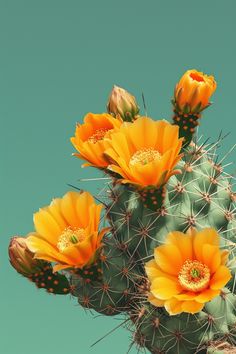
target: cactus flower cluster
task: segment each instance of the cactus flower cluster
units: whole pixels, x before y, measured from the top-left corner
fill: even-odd
[[[114,86],[108,100],[106,113],[87,113],[82,123],[78,123],[71,141],[74,147],[74,156],[83,161],[83,167],[89,166],[100,170],[106,177],[106,185],[99,194],[100,205],[88,191],[70,191],[60,198],[53,199],[50,205],[42,208],[34,214],[34,230],[24,237],[13,237],[9,246],[9,259],[16,271],[50,293],[73,296],[81,306],[107,316],[123,315],[126,329],[133,332],[133,342],[139,350],[147,350],[154,354],[236,353],[235,238],[236,233],[235,206],[235,195],[232,189],[233,177],[224,171],[224,167],[217,157],[218,142],[212,145],[202,144],[197,140],[196,129],[203,111],[211,104],[210,99],[216,88],[215,78],[194,70],[188,70],[176,85],[172,101],[174,114],[172,121],[142,116],[135,97],[122,88]]]

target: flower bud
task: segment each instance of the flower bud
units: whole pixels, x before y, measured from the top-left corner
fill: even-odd
[[[139,112],[139,108],[136,101],[135,97],[128,92],[124,89],[120,87],[116,86],[114,86],[111,92],[107,105],[107,109],[108,113],[113,114],[111,115],[119,116],[125,121],[129,121],[131,122],[136,119]]]
[[[10,242],[9,249],[9,254],[10,262],[17,272],[27,278],[39,288],[44,288],[47,292],[57,294],[64,295],[69,294],[71,290],[70,285],[65,275],[53,271],[52,265],[48,262],[43,260],[33,258],[35,254],[28,249],[26,238],[18,237],[13,237]]]
[[[21,237],[13,237],[10,242],[9,247],[9,257],[11,265],[15,268],[16,271],[26,277],[30,277],[32,274],[37,273],[41,269],[40,267],[41,261],[34,259],[34,255],[28,248],[25,239]]]
[[[213,76],[209,76],[203,73],[196,70],[189,70],[185,72],[185,73],[177,84],[175,89],[174,98],[174,104],[177,110],[186,114],[193,113],[199,113],[210,105],[210,98],[216,89],[217,85],[215,80]]]

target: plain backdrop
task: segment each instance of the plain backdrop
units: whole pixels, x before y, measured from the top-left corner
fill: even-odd
[[[156,119],[171,117],[171,99],[174,86],[185,70],[193,68],[214,75],[219,85],[213,98],[214,104],[205,112],[199,133],[214,141],[222,128],[224,133],[231,133],[222,145],[221,154],[225,154],[235,142],[236,96],[236,62],[235,22],[236,4],[235,0],[181,0],[177,1],[165,0],[98,0],[0,0],[0,177],[0,233],[0,354],[126,354],[131,335],[121,328],[91,349],[91,344],[117,325],[119,321],[113,318],[95,317],[85,313],[69,296],[54,296],[37,289],[13,270],[8,263],[7,248],[11,235],[25,235],[33,229],[32,215],[38,208],[48,204],[53,197],[62,196],[68,189],[68,182],[89,190],[96,195],[103,184],[91,182],[79,182],[78,178],[89,178],[100,175],[93,168],[81,169],[79,160],[71,156],[73,149],[68,138],[74,134],[75,123],[90,111],[96,113],[104,112],[108,94],[114,84],[122,86],[135,94],[142,108],[141,94],[145,95],[148,114]],[[232,152],[229,161],[235,161],[236,153]],[[129,354],[137,354],[137,349],[133,347]],[[235,165],[227,170],[235,171]]]

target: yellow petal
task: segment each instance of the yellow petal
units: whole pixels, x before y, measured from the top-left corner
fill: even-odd
[[[176,315],[182,312],[182,304],[183,302],[178,300],[174,298],[168,299],[170,300],[165,301],[165,305],[164,305],[167,312],[171,315]]]
[[[209,244],[215,246],[219,246],[219,236],[215,229],[211,228],[206,228],[199,232],[197,232],[195,233],[193,242],[193,246],[196,259],[202,262],[202,253],[203,247],[205,244]]]
[[[181,232],[177,231],[172,231],[174,232],[169,233],[167,237],[167,241],[166,242],[174,245],[177,247],[181,254],[183,262],[184,262],[187,260],[192,260],[193,254],[192,240],[192,236],[191,235],[187,235]]]
[[[88,222],[89,229],[91,233],[98,231],[100,221],[101,213],[103,206],[102,204],[97,205],[97,204],[94,203],[94,204],[90,206],[89,210],[87,212],[89,215],[89,224]]]
[[[151,283],[151,287],[150,289],[152,294],[157,298],[163,300],[169,299],[175,295],[179,294],[182,290],[182,287],[179,285],[178,281],[173,281],[172,279],[165,277],[158,277]]]
[[[154,280],[158,277],[166,277],[170,278],[170,275],[164,272],[158,267],[156,262],[153,258],[153,260],[151,260],[145,264],[145,270],[148,277],[151,282]],[[175,277],[173,277],[171,278],[175,281],[176,280]]]
[[[57,272],[64,269],[73,268],[73,266],[66,264],[68,265],[59,264],[57,264],[53,266],[53,273]]]
[[[66,255],[70,260],[70,264],[72,264],[78,267],[80,267],[86,264],[94,254],[93,250],[90,243],[88,243],[81,245],[83,243],[79,243],[79,244],[68,247],[63,251],[63,255]]]
[[[195,297],[195,301],[202,303],[205,303],[211,301],[212,299],[220,294],[220,290],[217,290],[207,289],[203,291],[199,294],[199,295]]]
[[[49,207],[41,209],[36,213],[34,215],[34,223],[36,231],[39,234],[48,242],[53,245],[56,245],[58,241],[58,238],[62,231],[59,224],[50,213],[48,210]]]
[[[231,274],[229,270],[226,266],[221,265],[212,277],[210,281],[210,288],[214,290],[222,289],[227,283],[231,278]]]
[[[182,311],[185,312],[193,314],[196,313],[200,312],[203,308],[204,306],[205,305],[201,303],[193,300],[194,301],[185,301],[183,302],[181,308],[182,306]]]
[[[158,247],[154,250],[154,254],[155,260],[158,266],[165,272],[170,274],[171,275],[175,275],[177,276],[183,264],[183,260],[180,252],[178,248],[174,245],[170,244],[166,244]]]
[[[148,147],[153,148],[156,146],[157,142],[157,137],[158,127],[160,131],[160,125],[159,123],[159,128],[157,122],[148,117],[141,117],[143,118],[137,120],[128,127],[127,134],[128,135],[130,139],[130,143],[134,146],[136,151]],[[165,123],[162,124],[166,124],[166,121]]]
[[[92,222],[92,218],[96,218],[97,221],[97,214],[96,212],[94,216],[94,210],[95,212],[96,208],[90,213],[90,209],[94,204],[94,200],[90,193],[86,192],[82,192],[84,193],[78,194],[75,207],[76,211],[77,222],[77,226],[83,228],[87,228],[90,224],[90,223],[95,221],[93,220]],[[101,206],[98,206],[99,210],[101,210]]]
[[[188,291],[188,292],[186,291],[182,293],[174,296],[174,298],[180,301],[192,300],[196,300],[195,299],[197,295],[196,293]]]
[[[35,253],[35,258],[43,259],[48,261],[55,262],[67,263],[71,264],[71,262],[69,258],[62,254],[55,248],[43,239],[34,234],[34,235],[30,234],[26,239],[27,244],[30,250]]]
[[[61,200],[61,212],[66,220],[67,224],[73,227],[81,226],[82,225],[78,225],[78,219],[76,207],[77,200],[83,198],[81,194],[80,193],[69,191],[71,192],[66,193]],[[93,203],[93,199],[91,197],[91,204]]]
[[[51,203],[49,207],[47,207],[47,210],[52,216],[56,221],[60,228],[60,230],[64,230],[68,225],[66,221],[61,212],[61,198],[54,198]]]
[[[113,150],[116,157],[113,154],[113,158],[115,162],[118,156],[119,157],[123,159],[126,163],[128,163],[135,149],[133,145],[127,141],[126,135],[122,132],[122,127],[118,132],[114,132],[110,137],[110,142],[109,147]],[[109,156],[109,151],[107,148],[106,152]]]
[[[156,307],[163,307],[165,303],[165,300],[162,300],[158,299],[154,296],[152,295],[154,294],[149,293],[148,297],[148,301],[153,305]]]
[[[224,265],[227,263],[229,255],[230,252],[228,250],[225,250],[221,251],[221,264]]]
[[[200,260],[203,264],[207,265],[211,272],[212,273],[214,273],[219,267],[221,263],[221,252],[220,254],[219,246],[214,246],[209,244],[205,244],[204,246],[203,244],[202,255],[202,260]]]

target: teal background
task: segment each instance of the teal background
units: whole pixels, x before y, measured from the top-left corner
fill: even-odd
[[[236,4],[234,0],[163,1],[157,0],[98,0],[66,0],[0,0],[0,71],[0,135],[1,210],[0,214],[1,244],[0,269],[0,354],[77,354],[102,353],[125,354],[128,348],[130,336],[125,330],[120,329],[92,348],[91,344],[119,323],[116,319],[101,317],[93,318],[87,314],[68,296],[53,296],[36,289],[27,281],[15,273],[8,263],[7,247],[11,235],[25,235],[33,228],[32,215],[41,206],[48,204],[52,197],[61,196],[67,191],[67,183],[75,184],[94,193],[98,193],[99,185],[93,182],[79,183],[77,179],[98,176],[94,169],[81,169],[79,160],[71,156],[73,149],[68,138],[73,135],[76,121],[80,121],[87,111],[103,112],[109,92],[114,84],[123,86],[135,94],[141,105],[141,93],[144,92],[149,115],[155,118],[171,116],[170,98],[175,84],[186,69],[195,68],[215,75],[218,85],[217,91],[213,98],[215,104],[205,112],[200,131],[214,140],[222,128],[225,133],[232,132],[221,147],[224,154],[235,141],[235,118],[236,46],[235,42],[236,24],[235,20]],[[235,160],[236,154],[232,152],[230,160]],[[134,347],[129,353],[138,353]]]

